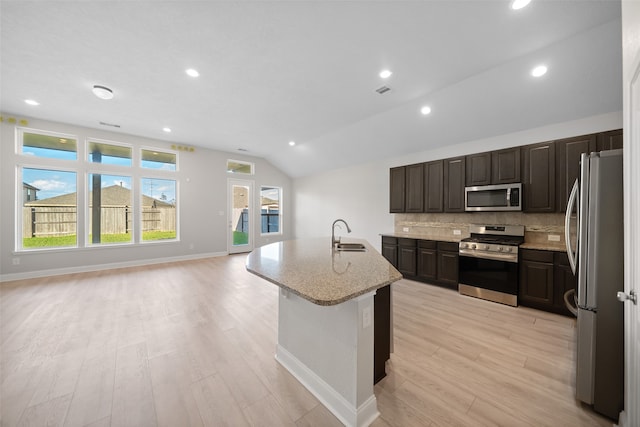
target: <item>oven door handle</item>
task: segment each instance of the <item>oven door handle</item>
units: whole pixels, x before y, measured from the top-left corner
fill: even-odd
[[[486,259],[500,261],[504,261],[508,262],[517,263],[518,261],[518,256],[515,254],[510,254],[486,253],[479,254],[472,251],[468,251],[460,248],[459,252],[459,256],[464,256],[477,258],[482,259]]]

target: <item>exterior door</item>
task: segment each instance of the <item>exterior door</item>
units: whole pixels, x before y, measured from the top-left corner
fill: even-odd
[[[229,254],[248,252],[253,251],[253,193],[254,185],[253,181],[232,179],[228,180],[228,250]]]

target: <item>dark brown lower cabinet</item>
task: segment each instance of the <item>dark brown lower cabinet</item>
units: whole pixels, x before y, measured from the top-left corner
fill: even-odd
[[[438,260],[437,249],[437,242],[428,240],[418,240],[417,265],[417,275],[419,279],[426,281],[433,281],[437,280],[437,264]]]
[[[520,278],[518,303],[522,305],[542,310],[572,316],[564,304],[564,292],[575,287],[577,279],[573,274],[569,265],[567,255],[561,252],[522,249],[520,253]]]
[[[417,274],[417,243],[416,239],[398,238],[398,259],[397,268],[399,272],[408,277],[415,277]]]
[[[391,286],[388,285],[377,290],[374,299],[374,384],[378,382],[386,376],[386,371],[385,367],[386,361],[390,358],[391,324],[390,307],[391,309]]]
[[[452,288],[457,289],[458,285],[458,264],[459,260],[458,243],[454,242],[438,242],[437,246],[438,250],[437,281],[442,284]]]
[[[390,263],[395,267],[397,267],[398,259],[398,245],[397,238],[389,236],[382,236],[382,254],[387,260]]]

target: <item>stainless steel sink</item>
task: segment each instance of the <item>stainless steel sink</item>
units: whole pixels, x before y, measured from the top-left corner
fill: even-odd
[[[338,243],[336,246],[336,250],[341,251],[357,251],[362,252],[366,251],[366,248],[364,244],[358,243]]]

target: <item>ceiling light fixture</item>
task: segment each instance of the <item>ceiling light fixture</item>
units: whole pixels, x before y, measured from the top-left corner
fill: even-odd
[[[168,127],[163,127],[163,129],[162,130],[167,133],[170,133],[171,131],[172,130]]]
[[[530,2],[532,0],[514,0],[511,4],[511,8],[514,10],[518,10],[523,8],[527,6]]]
[[[292,147],[296,145],[296,142],[294,141],[289,141],[289,146],[293,146]]]
[[[112,90],[107,87],[100,85],[94,85],[92,89],[92,92],[99,98],[106,100],[112,99],[114,95]]]
[[[194,77],[194,78],[199,76],[200,75],[198,71],[194,69],[190,68],[190,69],[185,70],[186,74],[190,76],[190,77]]]
[[[544,65],[540,65],[536,67],[531,71],[531,75],[535,77],[540,77],[547,73],[547,67]]]
[[[379,75],[382,79],[386,79],[390,77],[392,74],[393,73],[389,70],[385,69],[380,72]]]
[[[25,102],[27,104],[32,106],[36,106],[40,105],[40,103],[34,100],[30,99],[26,99]]]
[[[431,112],[431,108],[428,106],[423,106],[420,110],[421,114],[425,115],[429,115]]]

